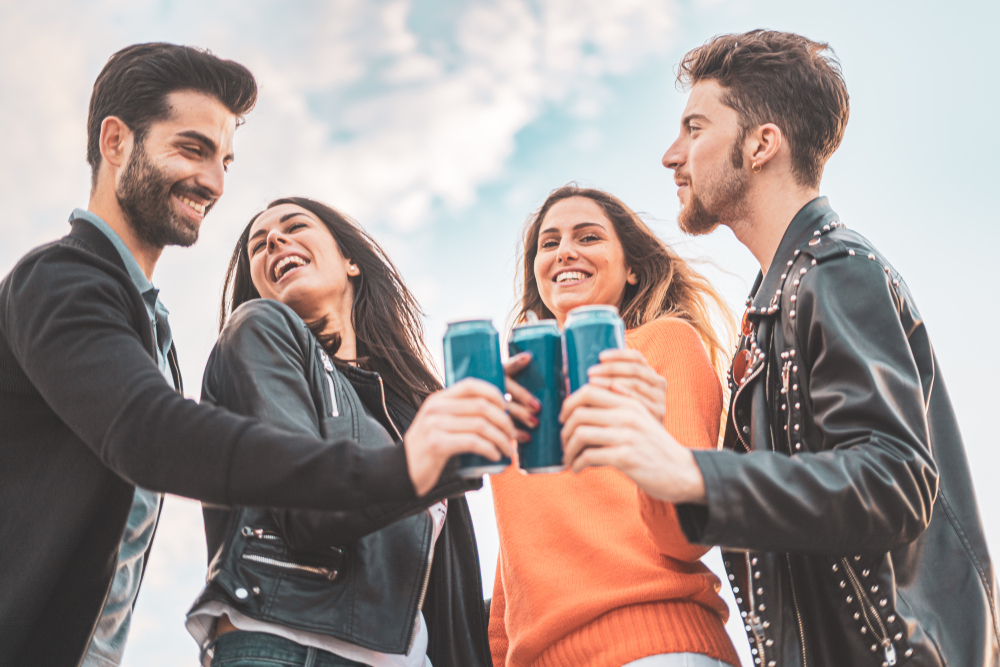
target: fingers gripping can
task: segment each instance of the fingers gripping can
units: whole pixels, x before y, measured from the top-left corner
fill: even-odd
[[[625,347],[624,332],[624,325],[615,306],[599,305],[577,307],[570,311],[565,322],[563,340],[567,379],[570,394],[588,382],[587,370],[592,366],[600,363],[599,354],[606,349],[621,349]]]
[[[499,336],[490,320],[469,320],[449,323],[444,338],[445,381],[448,387],[466,378],[475,378],[488,382],[498,388],[501,393],[505,393],[505,376],[499,346]],[[496,462],[475,454],[460,454],[458,475],[465,478],[474,478],[503,471],[512,462],[508,456]]]
[[[534,396],[541,404],[538,427],[528,430],[531,437],[530,442],[519,445],[519,466],[529,473],[546,473],[564,470],[559,418],[565,389],[563,371],[562,336],[555,320],[543,320],[533,323],[525,324],[514,328],[508,342],[508,351],[511,356],[523,352],[530,352],[532,356],[531,362],[516,378],[517,382]]]

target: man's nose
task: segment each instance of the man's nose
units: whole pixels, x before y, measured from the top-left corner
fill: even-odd
[[[680,136],[667,150],[663,156],[661,162],[667,169],[675,170],[683,164],[684,160],[684,155],[682,149]]]
[[[212,194],[213,198],[218,199],[222,196],[224,190],[225,170],[225,164],[220,160],[209,163],[196,179],[199,186],[206,188]]]

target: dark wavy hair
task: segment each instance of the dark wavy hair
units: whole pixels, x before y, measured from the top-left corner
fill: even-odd
[[[780,127],[788,141],[796,180],[802,185],[815,187],[819,185],[825,163],[841,144],[849,117],[849,96],[839,63],[828,44],[810,40],[798,34],[757,29],[746,33],[721,35],[690,51],[683,57],[678,70],[678,83],[685,88],[704,80],[714,80],[725,90],[722,101],[740,114],[741,136],[737,144],[741,146],[750,129],[772,122]]]
[[[311,212],[328,228],[344,257],[359,267],[360,275],[350,277],[354,292],[351,316],[357,343],[357,361],[362,367],[379,373],[388,387],[415,408],[432,392],[441,388],[440,382],[431,369],[430,354],[424,342],[421,310],[416,300],[383,250],[357,223],[325,204],[301,196],[273,200],[264,211],[283,204],[291,204]],[[234,249],[225,278],[219,324],[221,330],[234,310],[244,303],[261,297],[251,279],[249,255],[247,249],[250,229],[262,211],[254,215],[241,234]],[[340,335],[324,335],[325,319],[307,323],[336,364],[338,359],[334,356],[340,344]]]
[[[87,159],[92,171],[92,186],[96,184],[102,157],[99,145],[102,121],[109,116],[117,116],[133,131],[137,143],[141,142],[152,124],[168,117],[170,112],[166,98],[172,92],[186,90],[200,92],[215,98],[237,117],[237,123],[255,107],[258,91],[255,78],[247,68],[233,61],[221,59],[207,50],[165,43],[147,43],[128,46],[113,54],[95,81],[89,106],[87,129]]]
[[[639,217],[619,199],[603,191],[570,184],[551,192],[539,210],[530,216],[524,229],[522,243],[522,276],[518,286],[520,304],[515,307],[514,324],[525,322],[530,310],[542,319],[555,317],[541,299],[534,271],[541,226],[550,209],[560,201],[574,197],[583,197],[594,201],[610,220],[621,243],[625,262],[637,278],[637,285],[626,284],[621,304],[616,304],[627,329],[633,329],[661,317],[672,317],[686,321],[694,327],[705,345],[713,365],[719,375],[723,376],[728,365],[729,348],[735,337],[735,325],[731,311],[709,281],[659,239]],[[724,331],[721,337],[716,329],[717,325]]]

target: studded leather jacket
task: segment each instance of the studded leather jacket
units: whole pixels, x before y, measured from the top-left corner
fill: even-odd
[[[428,656],[436,667],[488,667],[491,663],[476,541],[464,492],[481,486],[481,480],[461,480],[449,466],[438,485],[423,498],[339,512],[272,508],[203,506],[209,561],[206,586],[191,610],[213,601],[223,603],[248,617],[295,629],[323,634],[384,653],[406,654],[412,646],[421,609],[428,628]],[[259,298],[235,310],[209,360],[203,383],[203,400],[292,432],[306,432],[331,442],[349,438],[367,447],[398,446],[416,411],[387,388],[378,374],[351,367],[335,367],[303,321],[287,305]],[[449,498],[447,517],[437,541],[432,543],[433,525],[426,508],[443,498]]]
[[[924,325],[902,278],[865,238],[845,228],[823,197],[807,204],[790,223],[767,274],[757,278],[744,320],[743,335],[729,378],[732,395],[723,450],[693,453],[705,478],[708,506],[679,506],[681,524],[691,541],[723,547],[724,560],[751,644],[755,664],[769,667],[1000,666],[997,587],[957,423]]]

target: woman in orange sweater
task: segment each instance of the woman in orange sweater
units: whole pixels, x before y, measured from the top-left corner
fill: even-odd
[[[649,497],[617,469],[606,467],[528,477],[513,468],[491,479],[501,546],[488,631],[495,667],[717,667],[740,664],[723,625],[728,615],[717,578],[698,560],[707,550],[686,542],[672,505]],[[595,304],[617,305],[626,325],[628,351],[604,353],[601,364],[591,369],[591,383],[638,399],[680,442],[691,448],[716,447],[723,399],[717,369],[726,354],[709,321],[713,307],[728,312],[710,284],[665,246],[626,205],[605,192],[568,186],[554,191],[526,227],[524,239],[523,293],[517,321],[525,321],[529,311],[562,324],[571,308]],[[511,406],[511,415],[532,426],[539,404],[512,380],[508,387],[520,407]],[[513,357],[507,371],[514,378],[528,359]]]

